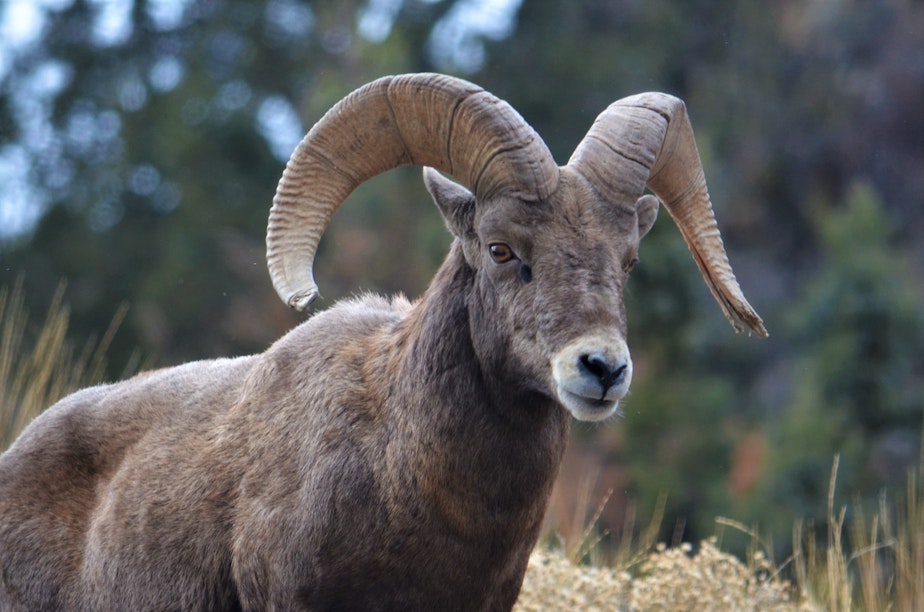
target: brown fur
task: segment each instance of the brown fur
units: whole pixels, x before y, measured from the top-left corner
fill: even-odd
[[[341,303],[309,319],[260,355],[188,364],[77,392],[39,416],[0,460],[0,610],[293,610],[509,610],[515,602],[567,439],[570,415],[557,401],[549,360],[565,345],[598,330],[623,338],[626,324],[621,301],[625,263],[635,257],[639,239],[654,220],[649,209],[640,221],[634,202],[618,206],[602,204],[580,176],[564,168],[558,191],[546,202],[477,201],[460,187],[431,180],[430,188],[457,240],[427,292],[417,303],[371,296]],[[488,243],[508,242],[522,261],[498,265],[489,260]],[[529,264],[533,278],[525,281],[520,266]]]

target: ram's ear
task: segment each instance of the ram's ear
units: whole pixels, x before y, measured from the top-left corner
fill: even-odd
[[[450,231],[458,238],[469,236],[474,232],[475,195],[463,186],[445,177],[436,170],[429,167],[424,167],[423,172],[424,183],[433,200],[440,211]]]
[[[637,202],[638,233],[639,239],[645,236],[654,224],[658,213],[659,201],[655,196],[648,194],[641,197]]]

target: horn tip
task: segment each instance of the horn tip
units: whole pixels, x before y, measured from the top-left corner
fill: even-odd
[[[300,312],[306,311],[312,303],[319,295],[319,290],[315,284],[307,288],[291,292],[284,300],[289,307]]]
[[[770,334],[765,327],[761,318],[754,311],[746,312],[736,311],[736,317],[727,317],[737,333],[741,333],[747,330],[750,334],[752,333],[761,338],[767,338]]]
[[[751,327],[752,331],[760,338],[765,338],[769,337],[769,333],[763,325],[762,322],[758,322],[758,325]]]
[[[757,337],[765,338],[769,337],[769,333],[766,329],[761,322],[758,326],[752,328],[754,332],[759,336]]]

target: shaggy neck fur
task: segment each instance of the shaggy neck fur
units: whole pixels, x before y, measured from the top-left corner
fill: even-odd
[[[469,508],[473,524],[466,526],[476,530],[488,526],[476,524],[481,519],[497,520],[496,512],[527,513],[531,521],[540,519],[566,443],[569,421],[568,413],[548,397],[516,386],[508,372],[489,367],[509,350],[507,339],[474,327],[487,313],[471,311],[472,295],[478,290],[476,274],[465,262],[457,242],[427,292],[416,305],[400,334],[401,383],[404,392],[399,396],[416,398],[407,407],[429,413],[410,416],[419,422],[437,424],[436,428],[420,430],[413,426],[408,427],[423,445],[437,444],[447,480],[471,492],[472,502],[482,501]],[[432,470],[431,458],[423,455],[419,458],[423,472]],[[480,355],[491,354],[491,362],[487,365]],[[478,510],[488,500],[493,507]],[[486,512],[494,516],[477,516]]]
[[[548,397],[517,387],[509,373],[491,366],[509,350],[506,338],[476,330],[475,324],[491,313],[471,312],[471,295],[478,290],[476,273],[465,263],[460,246],[457,242],[429,289],[397,333],[398,385],[409,385],[396,395],[408,399],[406,406],[394,407],[398,411],[414,410],[404,421],[404,434],[410,438],[405,445],[394,445],[401,453],[410,450],[401,460],[442,524],[433,526],[479,551],[469,558],[481,566],[465,570],[494,574],[490,579],[507,582],[507,594],[515,599],[530,550],[537,539],[551,488],[556,476],[569,429],[568,413]],[[467,554],[459,557],[443,555],[464,568]],[[489,364],[478,355],[491,355]]]

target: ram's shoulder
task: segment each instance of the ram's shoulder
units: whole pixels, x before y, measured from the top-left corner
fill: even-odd
[[[413,307],[413,303],[403,296],[382,297],[376,294],[364,294],[359,296],[339,301],[329,308],[315,314],[278,341],[271,351],[295,347],[320,346],[339,343],[345,339],[362,337],[379,333],[399,325],[407,318]]]
[[[317,318],[323,316],[329,316],[334,319],[338,319],[344,323],[354,323],[360,325],[374,325],[404,319],[412,309],[413,303],[402,295],[384,296],[372,293],[366,293],[343,300],[334,305],[331,309],[319,314]]]
[[[127,443],[143,435],[153,427],[161,427],[190,419],[197,421],[202,419],[204,413],[216,410],[230,402],[238,395],[236,382],[243,380],[256,361],[256,357],[241,357],[233,359],[217,359],[192,362],[177,366],[145,371],[125,380],[88,387],[65,396],[35,418],[15,445],[22,447],[47,448],[57,440],[61,445],[108,445],[117,440]]]

